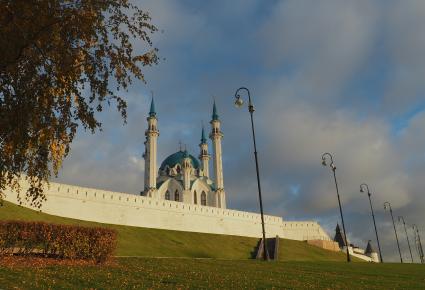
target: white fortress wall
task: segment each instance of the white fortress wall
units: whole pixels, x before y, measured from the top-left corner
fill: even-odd
[[[50,214],[65,217],[102,223],[182,231],[232,235],[252,237],[261,237],[261,219],[259,214],[241,211],[189,204],[179,202],[163,200],[135,195],[62,184],[51,182],[49,188],[45,192],[47,199],[42,206],[41,211]],[[279,236],[285,238],[298,240],[315,239],[330,239],[317,222],[284,222],[281,217],[265,215],[266,236],[270,237]],[[7,189],[5,200],[17,204],[17,194]],[[26,188],[24,184],[21,192],[25,192]],[[24,204],[23,206],[30,207]]]
[[[318,222],[314,221],[282,221],[283,238],[295,240],[332,240],[328,235],[323,229]]]

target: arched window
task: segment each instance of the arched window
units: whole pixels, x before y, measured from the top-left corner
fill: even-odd
[[[197,204],[197,193],[195,189],[194,194],[194,204]]]
[[[207,194],[203,191],[201,195],[201,205],[206,206],[207,204],[206,195]]]
[[[177,165],[177,173],[180,173],[181,171],[181,169],[179,165]]]
[[[178,190],[176,190],[175,193],[175,201],[180,201],[180,196]]]
[[[165,200],[170,200],[170,192],[167,190],[165,194]]]

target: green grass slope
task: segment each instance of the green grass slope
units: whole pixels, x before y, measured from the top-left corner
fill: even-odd
[[[170,258],[159,259],[151,258],[117,258],[117,265],[105,266],[54,266],[29,268],[21,266],[13,267],[0,267],[0,287],[6,289],[363,289],[425,289],[425,265],[413,264],[384,264],[362,263],[322,262],[270,262],[241,260],[192,259]]]
[[[117,256],[170,257],[183,257],[237,259],[249,259],[257,244],[258,239],[245,237],[187,232],[165,230],[123,226],[104,224],[65,218],[46,214],[18,206],[9,202],[5,202],[0,209],[0,220],[13,220],[42,221],[63,224],[75,224],[85,226],[95,226],[106,227],[114,229],[118,232],[118,239]],[[344,253],[327,251],[310,245],[304,242],[282,239],[280,239],[279,260],[284,261],[344,261],[345,257]]]

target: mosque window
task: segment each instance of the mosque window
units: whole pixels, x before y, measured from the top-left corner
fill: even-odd
[[[197,204],[197,193],[195,189],[194,194],[194,204]]]
[[[201,195],[201,205],[206,206],[207,204],[206,197],[206,193],[203,191]]]
[[[175,201],[180,201],[180,195],[177,189],[175,192]]]
[[[180,173],[181,171],[181,169],[179,165],[177,165],[177,173]]]
[[[170,200],[170,192],[167,190],[165,194],[165,200]]]

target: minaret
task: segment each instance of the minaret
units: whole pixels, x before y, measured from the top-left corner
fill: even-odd
[[[208,153],[208,147],[207,140],[205,136],[205,133],[204,128],[202,125],[201,142],[199,145],[200,149],[200,153],[199,158],[201,160],[203,176],[209,178],[209,162],[210,156]]]
[[[157,168],[157,139],[159,135],[159,132],[157,128],[157,121],[154,102],[153,96],[152,99],[149,113],[149,117],[147,118],[148,124],[148,128],[145,132],[146,139],[145,144],[146,147],[144,156],[145,160],[145,186],[144,195],[150,197],[156,197],[156,190]]]
[[[186,149],[184,152],[184,156],[182,169],[183,173],[183,183],[184,191],[190,191],[190,187],[191,175],[192,167],[191,160],[187,151]]]
[[[214,174],[214,180],[216,188],[216,206],[220,208],[226,208],[225,194],[224,189],[223,179],[222,158],[222,152],[221,141],[223,137],[223,134],[220,129],[220,122],[219,117],[217,113],[216,104],[214,100],[212,119],[210,123],[212,128],[212,131],[209,137],[212,141],[213,145],[213,152]]]

